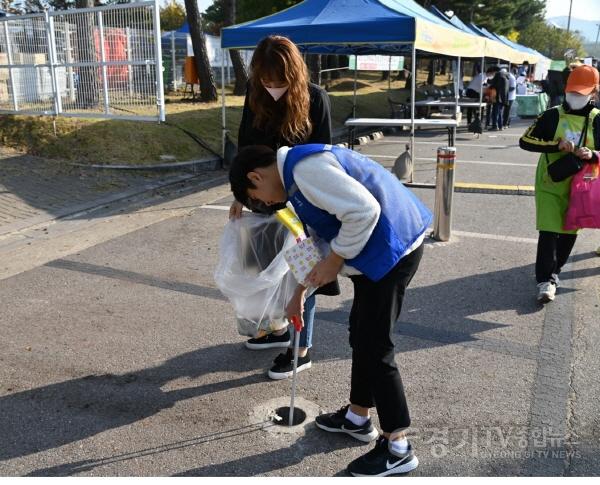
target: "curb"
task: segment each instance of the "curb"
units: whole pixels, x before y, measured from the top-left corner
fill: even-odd
[[[498,185],[456,182],[454,185],[454,192],[463,193],[493,194],[498,195],[510,195],[531,196],[535,196],[535,190],[533,186]],[[418,188],[435,189],[437,185],[426,183],[403,183],[406,187],[413,188]]]
[[[192,160],[183,162],[167,163],[151,165],[124,165],[94,164],[90,165],[75,163],[70,164],[79,168],[101,170],[117,170],[140,171],[155,171],[160,172],[186,170],[193,172],[197,172],[201,170],[216,170],[220,168],[221,159],[217,158],[209,158],[205,159]]]
[[[535,196],[535,189],[533,186],[521,185],[501,185],[491,184],[469,183],[464,183],[460,182],[455,184],[455,190],[458,189],[457,191],[467,193],[499,194],[504,195],[512,195]]]

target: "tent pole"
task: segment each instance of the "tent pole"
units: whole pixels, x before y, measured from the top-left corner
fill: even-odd
[[[480,93],[479,100],[480,106],[478,112],[479,110],[479,117],[480,123],[483,123],[483,110],[481,106],[481,104],[483,101],[483,87],[482,84],[479,88]],[[481,66],[480,70],[481,76],[485,75],[485,56],[482,56],[481,61]],[[483,77],[482,78],[483,81]]]
[[[391,56],[392,58],[391,54],[389,57],[388,66],[388,99],[390,98],[391,90]]]
[[[462,57],[458,56],[457,61],[457,66],[455,80],[455,117],[458,121],[458,114],[460,110],[459,105],[459,95],[461,75],[461,58]]]
[[[356,119],[356,103],[357,83],[357,78],[358,66],[357,55],[355,55],[355,60],[354,58],[355,64],[354,81],[353,102],[353,106],[352,117]]]
[[[226,134],[226,110],[225,87],[225,57],[228,53],[228,49],[222,49],[221,75],[221,86],[222,108],[222,156],[221,169],[224,165],[225,154]]]
[[[414,147],[415,141],[415,107],[416,85],[416,47],[414,42],[412,45],[411,76],[411,129],[410,150],[411,158],[414,164],[415,160],[416,160]],[[411,175],[411,183],[413,181]]]

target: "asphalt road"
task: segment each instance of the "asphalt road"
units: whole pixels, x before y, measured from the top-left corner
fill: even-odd
[[[85,214],[0,238],[0,437],[0,475],[65,476],[71,475],[108,476],[345,476],[345,465],[371,447],[314,428],[314,413],[334,410],[348,402],[350,366],[347,321],[353,290],[343,278],[341,297],[318,297],[312,369],[299,375],[299,402],[309,415],[305,424],[289,430],[273,425],[268,415],[289,398],[290,381],[271,382],[265,374],[277,351],[252,352],[244,348],[229,304],[216,288],[212,277],[218,257],[220,232],[227,221],[228,190],[220,173],[212,184],[204,179],[100,207]],[[533,197],[476,193],[455,193],[452,240],[446,244],[428,240],[421,266],[407,293],[402,315],[395,329],[396,358],[406,388],[413,424],[409,434],[421,464],[412,476],[599,475],[600,374],[598,310],[600,303],[600,259],[592,253],[600,243],[599,232],[584,231],[564,272],[557,300],[543,308],[535,302],[534,264],[536,245]],[[536,156],[517,149],[522,126],[478,138],[459,133],[457,181],[532,185]],[[406,138],[387,137],[359,149],[390,166]],[[444,134],[419,137],[417,158],[433,159],[435,147],[445,142]],[[429,159],[417,164],[417,181],[433,182],[433,164]],[[434,190],[415,189],[415,193],[433,208]]]

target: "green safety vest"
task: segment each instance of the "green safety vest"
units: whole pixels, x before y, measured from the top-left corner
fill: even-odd
[[[576,234],[577,230],[567,231],[563,229],[564,221],[569,204],[571,177],[559,182],[552,181],[547,170],[548,165],[554,162],[563,156],[563,152],[541,154],[537,166],[535,188],[536,214],[536,227],[538,231],[546,231],[567,234]],[[553,139],[569,140],[578,145],[585,122],[585,117],[567,114],[561,105],[559,108],[559,122]],[[593,127],[594,118],[600,113],[599,109],[594,108],[589,114],[589,118],[586,143],[581,145],[593,150],[595,149]]]

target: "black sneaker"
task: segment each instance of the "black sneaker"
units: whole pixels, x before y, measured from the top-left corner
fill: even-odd
[[[338,432],[345,433],[363,442],[370,442],[377,438],[378,433],[372,425],[370,417],[364,425],[360,426],[354,424],[345,417],[348,409],[350,405],[346,405],[335,413],[329,413],[320,415],[315,418],[315,422],[316,426],[326,431],[333,432]]]
[[[259,350],[275,348],[287,348],[290,344],[290,333],[288,329],[284,334],[278,336],[272,333],[271,333],[259,338],[252,338],[245,342],[246,348],[253,350]]]
[[[386,476],[396,474],[404,474],[416,469],[419,463],[417,458],[413,452],[412,446],[409,441],[407,452],[401,455],[391,451],[389,444],[389,440],[380,435],[376,443],[375,447],[370,451],[350,463],[347,468],[348,472],[354,476],[358,477],[371,476]]]
[[[274,366],[269,370],[268,375],[271,379],[278,380],[284,379],[293,376],[293,361],[294,357],[292,349],[288,349],[286,353],[279,354],[274,360]],[[303,357],[298,356],[297,373],[308,369],[312,366],[309,353],[309,352]]]

